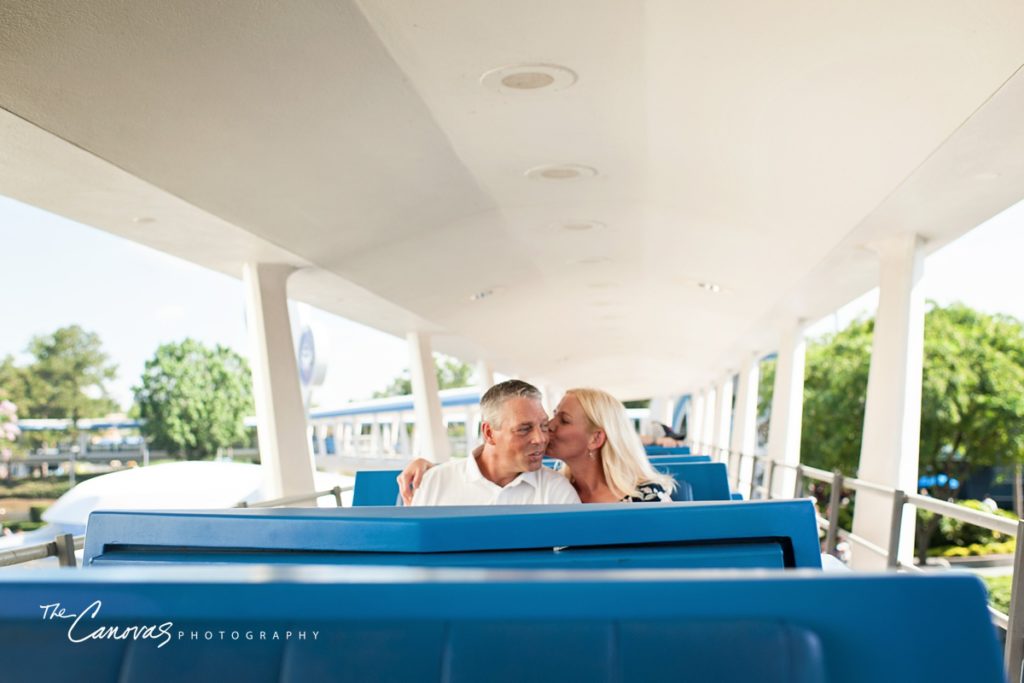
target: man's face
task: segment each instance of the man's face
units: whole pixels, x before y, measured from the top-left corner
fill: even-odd
[[[546,413],[539,401],[526,398],[514,398],[505,402],[501,413],[500,428],[491,427],[496,462],[501,469],[507,472],[523,472],[540,470],[542,464],[542,460],[548,442]]]

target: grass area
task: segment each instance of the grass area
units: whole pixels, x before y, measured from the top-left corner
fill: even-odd
[[[1011,584],[1012,576],[1007,575],[1003,576],[981,576],[989,592],[989,601],[992,606],[1004,613],[1008,613],[1011,593]]]

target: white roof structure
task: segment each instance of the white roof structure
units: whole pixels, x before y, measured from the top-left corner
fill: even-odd
[[[0,5],[0,192],[236,277],[246,261],[289,263],[303,268],[289,280],[289,296],[385,331],[431,333],[435,349],[556,386],[597,385],[626,398],[679,392],[706,382],[753,350],[772,351],[789,321],[818,318],[877,284],[878,264],[871,245],[903,232],[919,233],[933,251],[1024,196],[1024,4],[1014,0],[985,3],[885,2],[813,3],[560,0],[554,2],[365,0],[205,3],[124,3],[111,0],[47,0]]]

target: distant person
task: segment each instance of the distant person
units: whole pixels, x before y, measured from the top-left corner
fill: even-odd
[[[565,394],[548,426],[547,456],[563,461],[564,466],[558,475],[570,483],[583,503],[614,502],[649,502],[668,501],[676,485],[672,477],[658,473],[648,459],[623,405],[611,395],[597,389],[572,389]],[[398,477],[399,488],[407,505],[411,497],[410,487],[418,491],[421,486],[420,479],[432,464],[417,458],[409,464]]]
[[[644,446],[653,445],[665,447],[678,447],[684,445],[686,438],[685,424],[681,433],[675,431],[667,425],[656,421],[650,421],[641,436],[641,440]]]
[[[483,446],[463,460],[453,460],[423,472],[422,467],[416,479],[423,477],[410,501],[412,505],[567,504],[580,502],[579,496],[565,477],[541,465],[548,442],[547,416],[541,403],[541,393],[529,383],[511,379],[491,387],[481,399]],[[399,478],[400,490],[407,493],[408,487]]]

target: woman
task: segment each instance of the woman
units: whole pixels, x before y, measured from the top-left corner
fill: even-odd
[[[564,463],[562,471],[570,480],[584,503],[668,501],[676,485],[672,477],[657,472],[650,463],[623,405],[608,393],[595,389],[573,389],[566,392],[549,423],[549,441],[547,455]]]
[[[676,485],[672,477],[657,472],[650,463],[623,405],[615,398],[603,391],[595,389],[573,389],[566,392],[548,425],[549,442],[546,455],[564,462],[561,472],[568,477],[584,503],[629,502],[651,502],[668,501]],[[410,481],[415,488],[431,462],[417,458],[404,469],[397,481],[408,505],[413,491],[407,486]]]

